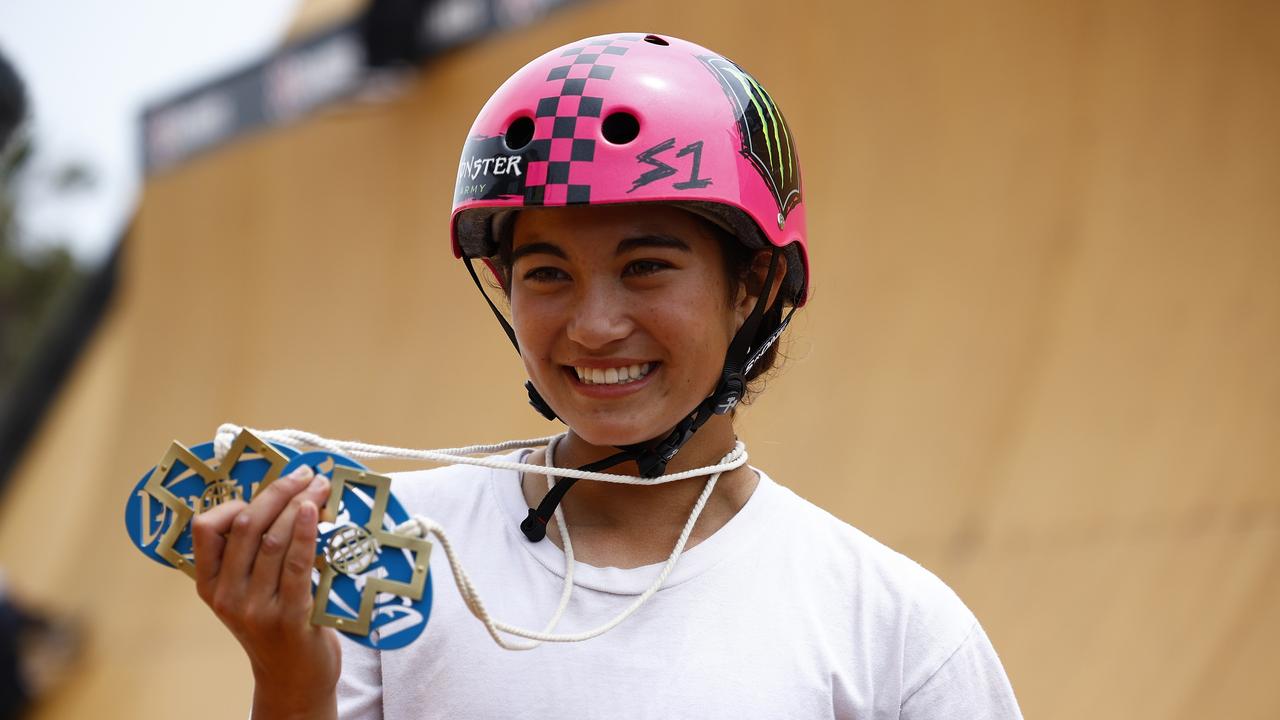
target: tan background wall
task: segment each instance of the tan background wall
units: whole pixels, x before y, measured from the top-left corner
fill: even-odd
[[[550,428],[524,406],[517,360],[447,248],[446,221],[457,150],[475,111],[508,72],[545,49],[585,35],[625,28],[669,32],[715,47],[758,75],[788,114],[804,161],[815,268],[814,301],[793,328],[789,367],[742,420],[754,462],[811,499],[921,561],[954,586],[988,626],[1029,718],[1277,718],[1280,710],[1280,328],[1280,5],[1270,2],[1148,1],[717,3],[619,0],[584,4],[537,27],[446,57],[390,104],[349,106],[203,158],[148,185],[114,308],[26,458],[0,509],[0,563],[23,591],[87,616],[93,636],[83,670],[39,718],[240,717],[248,699],[248,668],[181,575],[148,563],[128,545],[120,520],[129,489],[174,438],[199,443],[224,420],[423,448],[542,434]]]

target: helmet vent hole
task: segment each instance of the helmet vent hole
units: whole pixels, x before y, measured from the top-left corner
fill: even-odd
[[[534,122],[530,117],[524,116],[513,121],[506,131],[504,142],[509,150],[519,150],[525,147],[532,141],[535,129]]]
[[[647,35],[642,39],[646,42],[657,45],[662,46],[669,46],[669,42],[661,37],[654,35]]]
[[[616,145],[620,145],[628,143],[635,139],[639,133],[639,120],[629,112],[616,112],[607,116],[604,120],[601,127],[602,134],[607,141]]]

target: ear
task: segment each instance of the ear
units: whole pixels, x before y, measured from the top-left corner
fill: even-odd
[[[759,251],[754,255],[750,269],[735,299],[735,307],[736,327],[740,329],[754,308],[762,292],[768,291],[765,309],[770,308],[775,303],[787,273],[787,255],[779,250],[775,272],[769,288],[763,288],[768,274],[773,250],[770,248]]]

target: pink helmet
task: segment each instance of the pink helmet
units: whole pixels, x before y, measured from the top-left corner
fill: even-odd
[[[585,39],[548,52],[516,72],[489,99],[472,126],[461,157],[454,199],[451,232],[456,257],[489,258],[496,252],[495,226],[510,214],[502,211],[537,206],[655,202],[678,204],[722,226],[750,247],[783,247],[789,259],[784,293],[798,306],[806,300],[808,281],[805,215],[798,158],[789,128],[771,97],[755,79],[731,61],[696,44],[674,38],[637,34],[614,34]]]

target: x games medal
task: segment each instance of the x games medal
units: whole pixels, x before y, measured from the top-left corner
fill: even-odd
[[[189,449],[176,441],[172,444],[156,467],[147,472],[135,488],[126,506],[126,528],[135,546],[156,562],[178,568],[194,578],[193,555],[190,521],[195,514],[233,499],[248,500],[279,477],[288,463],[299,454],[297,450],[283,445],[268,445],[251,434],[245,433],[240,435],[216,471],[209,466],[215,455],[214,443],[201,444]]]
[[[212,442],[189,448],[175,441],[156,467],[145,473],[126,503],[126,529],[135,547],[155,562],[178,568],[193,578],[195,559],[189,523],[196,514],[237,498],[247,502],[279,478],[304,465],[331,479],[330,497],[321,512],[312,588],[315,599],[312,623],[334,627],[366,647],[393,649],[405,646],[421,634],[429,617],[432,597],[428,566],[431,544],[425,539],[394,533],[396,526],[411,519],[390,491],[390,478],[368,472],[360,463],[338,454],[321,451],[303,453],[284,445],[265,442],[247,430],[240,433],[221,463],[211,467],[216,451]]]

